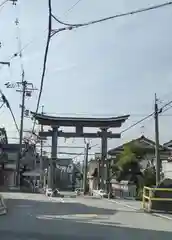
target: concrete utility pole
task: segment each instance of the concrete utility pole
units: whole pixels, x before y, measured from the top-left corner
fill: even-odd
[[[22,102],[20,106],[21,108],[20,128],[19,145],[19,151],[18,158],[16,164],[16,186],[19,187],[20,185],[20,162],[22,151],[23,133],[24,113],[25,115],[25,101],[26,97],[31,97],[31,95],[32,91],[37,90],[37,89],[33,87],[33,84],[28,82],[24,80],[24,70],[22,73],[22,80],[21,82],[17,82],[13,83],[8,82],[4,85],[8,88],[17,88],[16,91],[22,93]]]
[[[155,114],[155,148],[156,164],[156,185],[159,184],[160,180],[160,176],[161,164],[160,156],[159,147],[159,120],[158,115],[159,117],[159,111],[157,101],[157,97],[155,93],[155,110],[154,108]]]
[[[89,143],[86,143],[85,152],[84,166],[84,170],[83,179],[84,180],[83,183],[83,189],[85,195],[87,192],[87,187],[88,183],[87,185],[87,179],[88,165],[88,153],[90,148]]]
[[[41,159],[43,156],[43,138],[41,138],[40,145],[40,149]],[[43,126],[42,124],[41,126],[41,132],[43,132],[44,131]],[[42,106],[42,116],[44,114],[43,109],[44,111],[44,106]]]
[[[24,118],[25,102],[25,98],[27,83],[26,81],[22,81],[22,88],[21,93],[22,91],[22,97],[21,112],[20,126],[20,130],[19,145],[19,156],[17,160],[17,164],[16,168],[17,172],[16,181],[16,185],[19,186],[20,184],[20,162],[22,150],[22,146],[23,134],[23,126]]]
[[[41,154],[40,159],[40,164],[41,176],[41,180],[40,178],[41,181],[41,185],[43,182],[43,177],[42,173],[43,169],[43,138],[41,138],[40,145],[40,156]],[[43,126],[42,124],[41,126],[41,132],[43,132],[44,131]],[[43,109],[44,111],[44,106],[42,106],[42,114],[43,116],[44,112]]]

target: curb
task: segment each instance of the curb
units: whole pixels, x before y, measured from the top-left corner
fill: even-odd
[[[0,195],[0,215],[4,215],[7,214],[7,208],[4,202],[4,197],[3,199],[2,195]]]
[[[123,203],[122,203],[118,201],[107,199],[106,198],[107,201],[118,204],[119,205],[121,205],[127,207],[136,211],[141,210],[145,211],[144,210],[141,208],[136,208],[130,205]],[[162,214],[158,213],[148,213],[151,214],[153,216],[159,217],[164,219],[172,221],[172,217],[166,216]],[[145,213],[147,212],[143,212]]]

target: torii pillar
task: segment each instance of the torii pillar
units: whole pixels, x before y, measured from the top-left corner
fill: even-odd
[[[53,126],[52,129],[52,142],[51,153],[51,157],[49,165],[48,176],[48,186],[49,188],[53,188],[55,185],[55,171],[57,156],[57,151],[58,135],[58,128],[57,126]]]
[[[101,128],[101,152],[100,169],[100,188],[102,189],[106,189],[107,193],[109,189],[109,187],[107,181],[108,181],[109,175],[109,170],[107,162],[107,147],[108,135],[108,131],[107,133],[108,128]],[[106,173],[105,171],[106,168]]]

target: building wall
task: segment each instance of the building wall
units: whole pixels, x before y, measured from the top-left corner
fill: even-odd
[[[88,167],[88,175],[92,175],[96,167],[97,169],[98,167],[98,161],[97,160],[93,160],[89,162]]]
[[[37,160],[36,158],[35,149],[31,147],[30,147],[26,153],[24,155],[21,161],[22,164],[26,165],[31,169],[37,168],[36,167],[36,160]]]
[[[89,181],[89,193],[92,194],[93,192],[93,190],[98,190],[98,179],[93,177],[94,178],[90,178]]]
[[[1,170],[0,175],[1,175],[0,180],[0,185],[3,186],[7,187],[10,186],[14,186],[15,184],[15,171],[13,170]]]
[[[164,161],[162,163],[162,170],[164,174],[164,178],[168,178],[172,179],[172,162]]]

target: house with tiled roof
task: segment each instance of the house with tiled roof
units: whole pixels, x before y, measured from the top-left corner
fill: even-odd
[[[121,145],[109,150],[108,153],[109,156],[113,158],[114,158],[118,155],[124,150],[124,146],[130,144],[131,144],[144,150],[145,152],[144,158],[140,160],[141,165],[144,170],[150,161],[155,164],[155,143],[153,140],[146,138],[143,134],[142,136],[136,139],[134,139]],[[160,157],[161,161],[167,161],[171,155],[171,149],[170,149],[165,145],[159,145]]]
[[[116,147],[109,150],[108,153],[108,158],[106,158],[110,161],[109,164],[112,165],[116,162],[116,157],[120,154],[121,154],[124,149],[124,146],[128,144],[134,144],[136,147],[144,149],[145,154],[144,155],[144,156],[140,161],[141,166],[143,171],[148,165],[149,164],[154,164],[155,166],[155,142],[152,140],[143,135],[138,138],[134,139]],[[88,180],[90,189],[90,193],[93,189],[97,189],[99,188],[99,184],[98,180],[99,176],[99,166],[101,155],[97,158],[95,154],[95,158],[93,159],[89,162],[88,171]],[[163,144],[164,145],[159,145],[160,157],[160,158],[162,162],[163,172],[165,171],[167,174],[167,172],[168,171],[165,169],[170,167],[166,165],[166,167],[164,163],[169,161],[172,155],[172,151],[167,145]],[[170,171],[171,177],[172,179],[172,160],[170,166],[171,166]],[[106,173],[106,168],[105,171]]]

